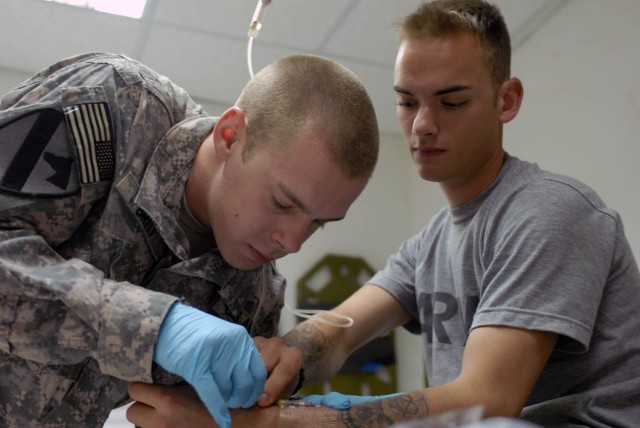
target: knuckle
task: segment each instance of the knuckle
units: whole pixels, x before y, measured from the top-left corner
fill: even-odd
[[[173,409],[178,405],[179,401],[177,397],[167,392],[159,393],[158,400],[158,409]]]
[[[296,347],[288,347],[287,351],[287,355],[289,359],[293,361],[293,364],[297,365],[301,365],[302,364],[304,355],[302,350]]]

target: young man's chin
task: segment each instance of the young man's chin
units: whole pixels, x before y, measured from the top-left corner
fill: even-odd
[[[248,251],[246,256],[240,253],[230,254],[222,249],[220,249],[221,254],[225,261],[235,269],[247,271],[248,270],[252,270],[262,265],[268,263],[261,260],[263,259],[253,256],[252,251]]]

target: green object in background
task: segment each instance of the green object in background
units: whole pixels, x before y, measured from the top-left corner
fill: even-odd
[[[381,366],[378,373],[352,372],[339,372],[328,381],[327,384],[316,384],[303,387],[297,394],[301,396],[320,394],[321,395],[329,392],[334,391],[349,395],[382,395],[391,394],[397,392],[396,377],[396,365]]]
[[[397,389],[393,332],[385,336],[374,340],[357,351],[347,359],[342,369],[326,384],[306,386],[300,390],[300,395],[323,394],[333,391],[351,395],[382,395],[394,393]],[[362,257],[328,254],[310,268],[300,279],[297,284],[298,309],[332,309],[346,299],[371,278],[375,271]]]

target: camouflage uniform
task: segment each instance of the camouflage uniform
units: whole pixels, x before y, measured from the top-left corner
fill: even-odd
[[[252,335],[272,336],[276,331],[284,290],[284,281],[271,264],[251,271],[239,271],[229,266],[216,251],[189,260],[189,241],[176,220],[182,207],[184,188],[198,147],[215,124],[215,119],[205,114],[181,88],[140,64],[121,55],[89,54],[67,59],[40,72],[7,95],[0,106],[0,143],[3,153],[0,162],[0,377],[0,427],[101,427],[113,408],[127,402],[127,381],[174,383],[181,381],[153,364],[152,359],[158,329],[170,305],[177,300],[245,326]]]

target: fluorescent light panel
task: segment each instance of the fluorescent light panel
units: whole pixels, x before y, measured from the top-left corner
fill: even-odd
[[[138,19],[142,16],[146,2],[146,0],[45,0],[68,5],[87,8],[102,12],[124,16],[132,18]]]

